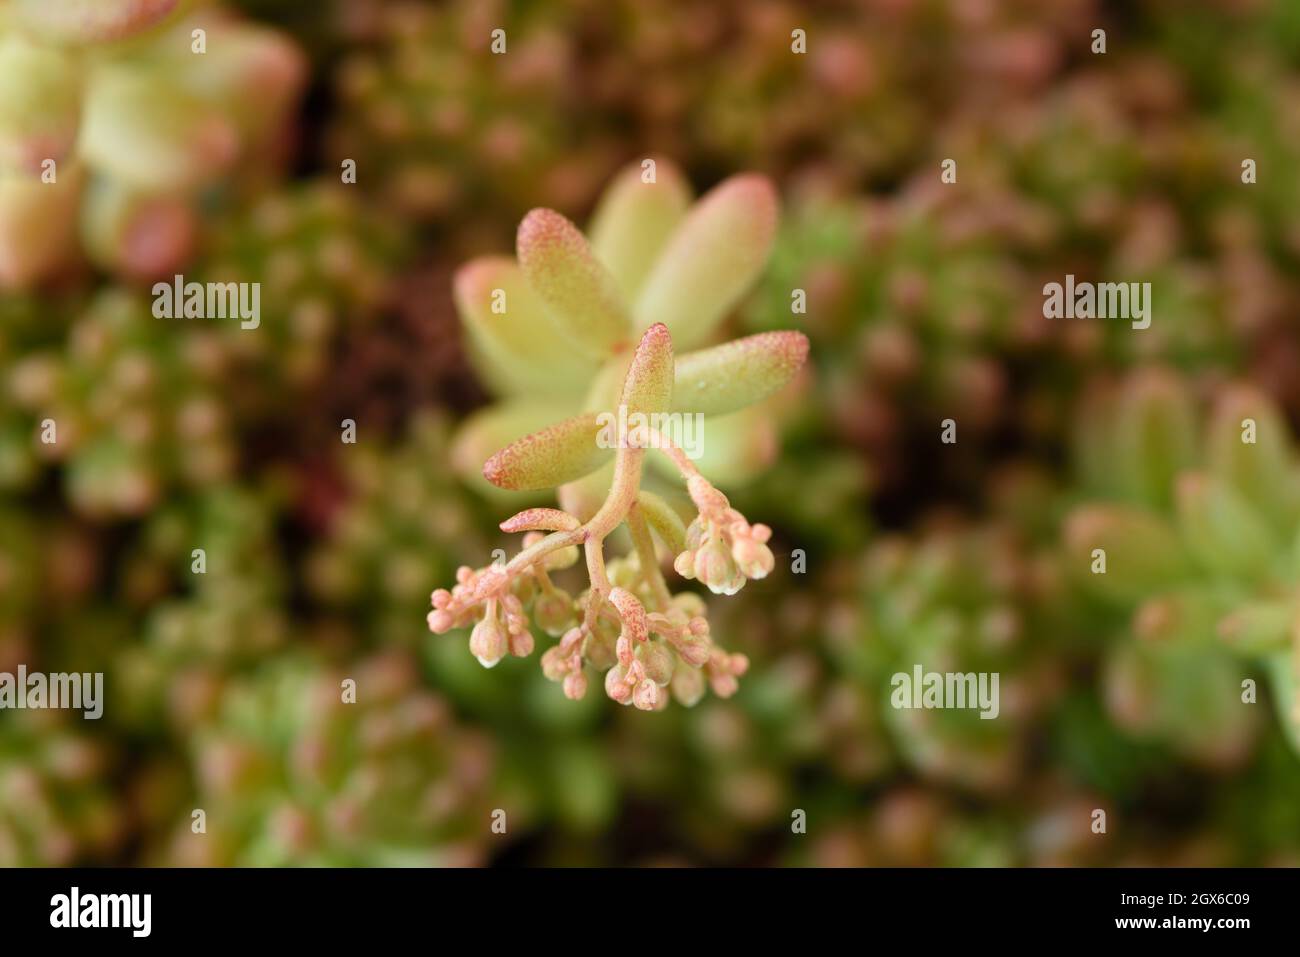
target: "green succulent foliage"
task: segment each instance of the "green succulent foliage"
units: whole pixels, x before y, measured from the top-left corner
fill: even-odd
[[[123,812],[114,799],[108,778],[112,763],[110,747],[72,726],[73,720],[53,711],[0,712],[0,867],[54,867],[101,862],[116,848],[126,830]]]
[[[282,130],[304,87],[307,67],[297,47],[282,34],[207,5],[189,16],[188,4],[169,1],[78,3],[14,3],[0,17],[0,161],[0,287],[24,288],[69,272],[79,247],[98,268],[134,282],[172,275],[196,253],[205,198],[247,196],[274,179],[282,165]]]
[[[112,709],[132,728],[185,732],[209,712],[222,682],[287,649],[292,632],[285,606],[290,590],[289,572],[279,539],[280,493],[270,490],[260,492],[243,485],[223,485],[190,497],[177,497],[155,512],[132,538],[120,565],[120,588],[131,603],[131,638],[105,642],[101,652],[110,656],[106,668],[116,675]],[[101,646],[88,640],[82,654]],[[103,629],[104,624],[86,626],[92,634]]]
[[[74,321],[62,343],[25,352],[13,366],[10,386],[16,406],[24,413],[27,436],[52,438],[37,445],[43,455],[62,464],[66,495],[75,508],[92,515],[138,515],[148,510],[170,489],[199,487],[229,476],[233,463],[231,426],[221,392],[229,358],[218,336],[208,328],[166,326],[153,316],[148,301],[136,294],[110,287],[95,296]],[[46,422],[53,422],[53,431],[45,433]]]
[[[707,475],[753,473],[762,462],[750,437],[764,426],[742,411],[780,389],[802,364],[808,344],[800,333],[776,332],[701,349],[755,279],[767,257],[777,218],[775,193],[762,177],[738,176],[724,182],[692,207],[682,175],[664,159],[628,168],[609,186],[594,214],[590,240],[562,215],[546,209],[533,210],[519,226],[516,260],[483,258],[463,266],[456,279],[455,300],[484,380],[506,392],[501,403],[473,417],[458,438],[458,463],[478,469],[468,451],[497,448],[524,432],[534,432],[495,456],[484,473],[492,484],[511,490],[550,488],[584,478],[612,458],[612,448],[601,448],[599,413],[615,411],[632,355],[632,342],[658,321],[666,325],[675,372],[665,394],[638,411],[704,413],[714,456],[696,464]],[[566,410],[570,418],[535,432],[537,420]]]
[[[221,326],[230,347],[264,384],[243,401],[259,403],[248,413],[266,416],[266,406],[280,403],[280,388],[302,389],[319,385],[331,361],[331,352],[345,332],[371,325],[392,294],[392,285],[410,246],[404,227],[367,207],[361,198],[342,185],[321,180],[266,194],[214,228],[206,255],[197,270],[198,281],[259,283],[260,323],[253,329],[233,320]]]
[[[1113,611],[1113,626],[1124,627],[1135,637],[1116,645],[1109,663],[1108,703],[1135,731],[1168,739],[1209,762],[1234,763],[1248,754],[1259,723],[1247,686],[1270,683],[1282,728],[1297,743],[1294,631],[1296,611],[1296,531],[1300,526],[1300,479],[1288,425],[1269,397],[1248,386],[1223,387],[1206,410],[1183,379],[1166,372],[1148,369],[1086,403],[1077,429],[1079,470],[1089,501],[1076,509],[1065,526],[1065,546],[1071,570],[1080,587]]]
[[[843,672],[854,677],[882,715],[882,721],[903,763],[925,777],[983,793],[1004,793],[1018,785],[1028,763],[1032,730],[1049,710],[1062,679],[1058,655],[1065,622],[1058,617],[1062,606],[1048,556],[1034,551],[1014,528],[993,525],[968,529],[939,527],[915,541],[883,539],[872,547],[863,566],[864,611],[855,641],[836,641],[830,646]],[[913,682],[918,664],[923,675],[930,672],[998,676],[996,718],[981,717],[994,712],[969,699],[965,708],[920,708],[923,687]],[[909,707],[898,676],[905,676],[912,690]]]
[[[378,4],[362,42],[350,44],[335,68],[335,88],[341,107],[328,132],[328,152],[336,164],[346,158],[356,162],[358,185],[387,209],[418,222],[450,213],[472,214],[481,224],[495,212],[505,221],[541,196],[568,190],[570,201],[584,202],[589,183],[599,183],[612,169],[611,152],[588,139],[583,150],[571,149],[579,132],[571,117],[581,115],[580,90],[572,70],[574,40],[564,28],[565,11],[527,3],[455,0],[439,5],[405,2]]]
[[[382,643],[410,641],[412,616],[417,620],[428,601],[429,582],[449,579],[459,565],[478,559],[486,550],[475,503],[451,474],[428,466],[447,459],[450,427],[444,415],[431,411],[413,419],[403,440],[393,448],[381,448],[362,443],[349,448],[344,465],[348,498],[331,518],[327,534],[308,560],[306,575],[311,591],[325,607],[349,610],[365,622],[365,634]]]
[[[188,813],[167,845],[157,850],[160,860],[173,864],[223,866],[437,866],[473,864],[481,857],[492,810],[487,797],[495,760],[489,742],[457,724],[443,699],[423,687],[413,660],[392,653],[333,667],[300,655],[281,657],[224,691],[217,714],[192,738],[193,806],[206,812],[203,832]]]

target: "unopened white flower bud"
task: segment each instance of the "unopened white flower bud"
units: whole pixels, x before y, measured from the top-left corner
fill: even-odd
[[[494,667],[506,653],[506,639],[494,615],[487,615],[476,624],[472,630],[469,644],[470,650],[483,666],[489,668]]]
[[[659,687],[654,681],[647,677],[637,684],[632,696],[634,705],[640,710],[650,711],[656,709],[662,693]]]

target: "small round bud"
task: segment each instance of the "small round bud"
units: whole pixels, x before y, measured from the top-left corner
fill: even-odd
[[[563,634],[574,624],[574,602],[567,592],[557,589],[551,592],[544,592],[538,595],[533,604],[533,615],[537,625],[549,635],[557,637]]]
[[[674,668],[673,656],[669,649],[660,641],[652,641],[645,645],[639,656],[642,662],[646,676],[660,686],[667,685],[671,679]]]
[[[585,674],[580,670],[569,674],[563,680],[563,690],[566,697],[572,700],[579,700],[585,696],[588,684]]]
[[[735,694],[738,689],[738,683],[733,675],[727,674],[717,674],[710,679],[710,683],[713,690],[716,695],[721,698],[728,698]]]
[[[525,627],[522,631],[513,631],[509,634],[508,643],[510,653],[516,657],[526,657],[531,654],[535,645],[533,634]]]
[[[605,679],[605,689],[607,696],[618,702],[625,704],[631,704],[632,688],[624,679],[624,672],[622,666],[616,665],[606,672]]]
[[[560,681],[570,672],[569,656],[561,646],[557,645],[544,652],[541,658],[541,665],[544,676],[550,681]]]
[[[490,668],[496,665],[504,655],[506,650],[506,639],[495,617],[490,615],[477,622],[472,631],[469,644],[470,650],[484,667]]]
[[[720,588],[729,582],[736,572],[730,555],[723,544],[716,539],[708,542],[695,554],[694,571],[696,577],[717,594]]]
[[[674,568],[678,575],[685,579],[690,580],[695,578],[694,564],[696,555],[694,551],[686,550],[677,555],[674,561]]]
[[[698,668],[703,666],[711,657],[712,647],[706,639],[692,635],[688,637],[684,637],[676,642],[675,646],[678,653],[687,665]]]
[[[688,707],[694,706],[704,695],[706,688],[706,680],[702,671],[693,667],[680,667],[675,670],[670,686],[673,697],[680,703]]]
[[[637,684],[632,696],[634,705],[640,710],[649,711],[655,709],[659,702],[661,693],[659,686],[652,679],[646,678]]]

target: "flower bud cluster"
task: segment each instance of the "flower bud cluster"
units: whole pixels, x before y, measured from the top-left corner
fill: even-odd
[[[700,512],[687,529],[686,549],[677,556],[673,566],[683,578],[701,580],[714,594],[735,594],[748,579],[761,579],[771,571],[774,565],[774,557],[767,544],[771,534],[770,528],[762,524],[750,525],[741,513],[731,508],[726,496],[698,474],[689,480],[688,489]]]

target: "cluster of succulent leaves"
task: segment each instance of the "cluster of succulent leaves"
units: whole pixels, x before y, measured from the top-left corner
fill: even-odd
[[[84,262],[133,282],[168,276],[191,258],[200,242],[204,219],[215,203],[232,203],[257,191],[283,166],[283,133],[306,80],[307,62],[289,37],[206,4],[175,0],[101,4],[81,0],[60,4],[15,0],[0,8],[0,65],[4,94],[0,102],[0,285],[24,287],[77,272]],[[196,52],[195,30],[202,30],[203,53]]]
[[[708,479],[735,474],[763,421],[745,411],[787,385],[803,363],[808,343],[801,332],[772,332],[679,354],[708,341],[766,261],[776,224],[776,196],[764,178],[741,175],[725,181],[692,207],[684,178],[668,160],[648,159],[617,176],[595,209],[590,242],[567,218],[543,207],[527,214],[518,230],[517,261],[492,256],[471,261],[456,275],[456,300],[485,379],[510,389],[510,400],[475,417],[458,443],[464,450],[517,425],[520,406],[531,416],[534,393],[579,413],[520,437],[493,454],[481,468],[488,483],[515,493],[556,488],[561,509],[527,508],[501,524],[503,531],[552,532],[529,542],[516,558],[476,571],[460,568],[455,589],[435,591],[429,625],[437,633],[472,624],[471,651],[488,668],[508,653],[526,657],[534,646],[531,624],[561,641],[542,656],[543,671],[573,699],[585,696],[588,665],[604,675],[607,695],[643,710],[660,710],[671,696],[688,706],[699,700],[707,680],[719,695],[729,696],[748,662],[711,644],[703,602],[690,591],[674,595],[664,581],[656,541],[675,557],[674,571],[720,594],[733,594],[750,578],[763,578],[773,569],[769,527],[749,524]],[[695,516],[687,527],[669,502],[641,481],[650,451],[658,452],[685,481]],[[692,461],[659,421],[670,416],[702,418],[702,454]],[[574,564],[579,544],[586,553],[589,585],[577,598],[552,582],[550,574]],[[624,524],[635,549],[607,566],[603,540]]]
[[[1200,760],[1232,766],[1242,761],[1259,729],[1253,710],[1241,707],[1249,683],[1270,689],[1280,725],[1300,751],[1300,720],[1295,643],[1297,531],[1300,527],[1300,478],[1289,425],[1269,397],[1249,386],[1228,386],[1206,400],[1172,372],[1147,368],[1120,384],[1090,396],[1076,433],[1083,499],[1064,525],[1066,553],[1081,587],[1114,610],[1132,639],[1119,644],[1106,664],[1106,695],[1123,723],[1143,734],[1164,737]]]

